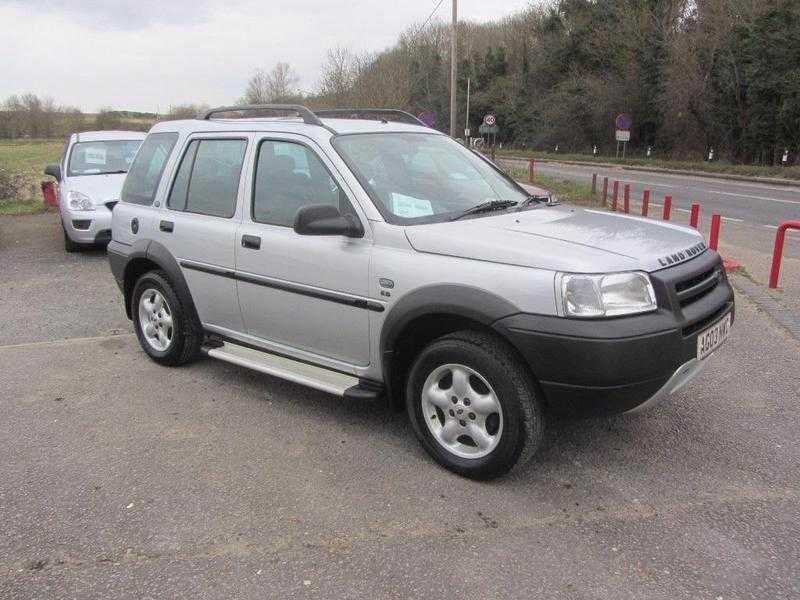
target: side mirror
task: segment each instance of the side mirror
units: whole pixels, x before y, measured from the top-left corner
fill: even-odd
[[[331,236],[338,235],[350,237],[362,237],[364,233],[363,228],[357,220],[348,216],[343,216],[335,206],[329,205],[312,205],[301,208],[296,215],[293,228],[296,233],[302,235],[318,235]]]
[[[44,174],[49,175],[55,178],[57,181],[61,182],[61,169],[59,164],[50,164],[45,167]]]

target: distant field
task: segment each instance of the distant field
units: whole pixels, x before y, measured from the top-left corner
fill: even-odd
[[[46,165],[59,160],[63,147],[63,140],[0,140],[0,171],[4,171],[16,179],[18,175],[22,184],[14,186],[16,190],[16,197],[1,197],[9,194],[4,190],[0,190],[0,214],[17,214],[35,212],[43,210],[41,191],[39,186],[40,182],[52,178],[44,175],[43,171]]]

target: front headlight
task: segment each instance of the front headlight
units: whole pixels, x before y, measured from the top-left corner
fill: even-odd
[[[609,317],[641,313],[656,310],[657,306],[654,291],[648,275],[639,271],[596,275],[562,273],[560,277],[559,287],[564,316],[586,318]]]
[[[86,211],[94,211],[95,209],[89,197],[81,192],[73,190],[68,193],[67,198],[68,205],[71,210]]]

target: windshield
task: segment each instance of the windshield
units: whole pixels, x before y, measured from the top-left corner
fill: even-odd
[[[391,223],[407,225],[447,220],[474,206],[491,201],[522,202],[529,196],[524,190],[492,165],[447,136],[432,134],[406,133],[347,134],[335,138],[334,145],[358,178],[385,218]]]
[[[126,173],[129,168],[138,149],[141,144],[141,140],[115,140],[111,141],[102,141],[80,142],[73,145],[70,154],[68,169],[68,176],[96,175],[110,173]]]

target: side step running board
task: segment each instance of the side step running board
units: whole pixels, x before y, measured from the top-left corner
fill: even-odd
[[[202,348],[208,356],[261,372],[332,394],[350,399],[373,400],[380,398],[383,394],[383,384],[367,380],[282,356],[229,342],[225,342],[218,346]]]

